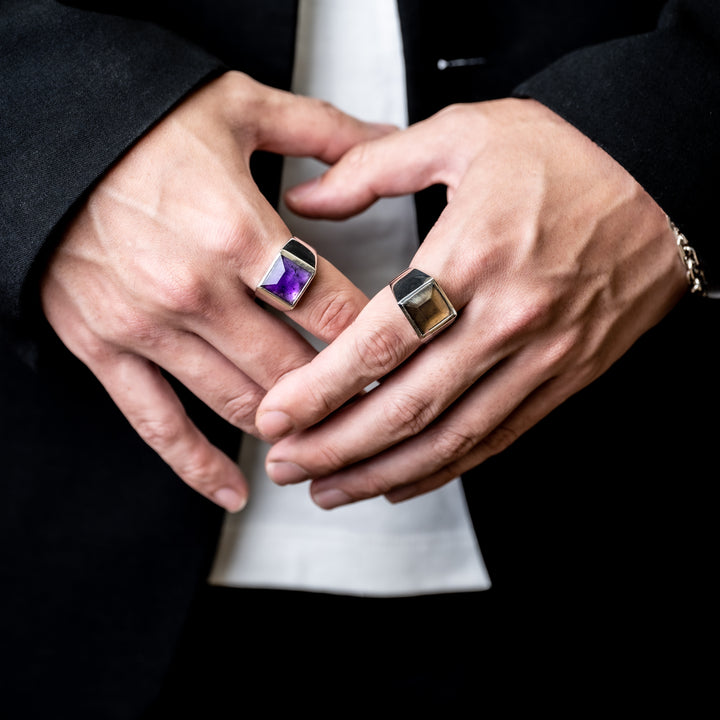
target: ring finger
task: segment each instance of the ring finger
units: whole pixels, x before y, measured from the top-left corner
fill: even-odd
[[[203,315],[188,328],[202,337],[264,389],[270,388],[282,375],[310,361],[315,354],[310,344],[291,328],[289,324],[275,317],[248,294],[257,290],[259,300],[270,300],[273,307],[283,310],[291,319],[316,337],[329,342],[351,323],[367,303],[367,297],[328,261],[312,252],[312,261],[316,266],[314,273],[308,272],[307,265],[295,253],[286,252],[287,241],[248,252],[246,257],[258,259],[238,265],[236,272],[245,287],[242,291],[225,287],[214,289],[219,299],[216,304],[223,311]],[[235,308],[227,308],[227,297],[230,293],[236,296]],[[294,244],[302,248],[305,244],[293,238]]]

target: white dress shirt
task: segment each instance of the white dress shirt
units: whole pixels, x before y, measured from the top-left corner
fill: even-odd
[[[244,512],[226,517],[210,583],[229,586],[298,589],[360,595],[391,596],[486,589],[490,583],[471,525],[461,484],[458,479],[436,491],[394,506],[380,497],[325,512],[312,503],[306,483],[287,487],[274,486],[263,470],[268,445],[246,436],[239,461],[251,484],[250,500]],[[404,70],[396,0],[301,0],[293,91],[319,97],[364,120],[391,122],[403,127],[407,123]],[[412,197],[383,199],[359,216],[343,223],[304,220],[281,207],[281,212],[292,233],[305,240],[340,269],[371,297],[409,265],[418,243]],[[286,188],[321,173],[325,166],[311,159],[286,159],[282,183]]]

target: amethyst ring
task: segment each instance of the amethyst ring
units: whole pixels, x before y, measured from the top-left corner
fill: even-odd
[[[400,308],[420,339],[425,340],[450,324],[457,318],[457,312],[448,298],[439,285],[432,277],[417,269],[410,268],[390,282],[390,287],[397,303]]]
[[[312,248],[296,237],[292,237],[280,250],[255,290],[256,295],[277,309],[282,310],[290,310],[294,308],[313,279],[316,273],[317,261],[317,254]]]

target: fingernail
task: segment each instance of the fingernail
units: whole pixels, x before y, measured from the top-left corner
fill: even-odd
[[[228,487],[218,489],[213,495],[213,498],[215,502],[224,508],[229,512],[233,513],[238,512],[244,508],[248,499],[241,495],[235,490]]]
[[[403,486],[392,490],[385,494],[385,498],[392,504],[399,503],[414,497],[417,493],[417,489],[412,485],[405,487]]]
[[[267,465],[267,472],[272,481],[280,485],[294,483],[309,479],[309,473],[304,469],[295,463],[286,461],[270,461]]]
[[[290,417],[282,411],[268,411],[259,416],[256,423],[258,430],[262,435],[271,440],[276,440],[292,432],[294,425]]]
[[[331,509],[354,502],[354,498],[338,488],[327,488],[318,490],[312,493],[312,499],[317,505],[324,509]]]

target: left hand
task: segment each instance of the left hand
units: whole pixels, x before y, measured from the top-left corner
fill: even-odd
[[[256,150],[315,157],[332,163],[354,144],[395,129],[362,122],[325,103],[266,86],[239,72],[229,71],[188,96],[122,156],[97,184],[68,225],[43,274],[39,296],[47,319],[67,348],[86,364],[142,439],[190,486],[231,512],[244,507],[249,487],[236,461],[214,446],[192,421],[164,373],[172,375],[208,407],[240,429],[255,434],[254,417],[261,397],[284,373],[309,361],[316,352],[294,329],[256,303],[253,289],[292,233],[258,189],[250,171],[250,158]],[[330,341],[346,326],[367,302],[366,296],[325,259],[318,256],[318,276],[292,315],[293,321],[313,335]]]
[[[307,365],[286,374],[266,395],[256,417],[257,428],[269,439],[279,439],[267,456],[268,474],[279,485],[313,479],[311,490],[314,501],[324,509],[383,494],[395,502],[436,488],[499,452],[569,397],[599,376],[631,346],[635,340],[668,313],[688,288],[665,214],[629,174],[606,153],[564,120],[533,100],[509,99],[453,106],[408,129],[354,147],[321,178],[293,189],[286,199],[292,210],[304,215],[340,219],[361,211],[381,196],[407,194],[438,183],[447,185],[448,205],[410,264],[435,278],[459,312],[458,320],[423,347],[387,287],[375,296],[349,328]],[[378,387],[340,409],[374,380],[381,380]]]

